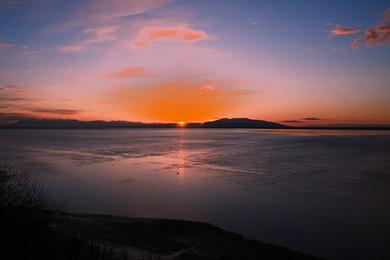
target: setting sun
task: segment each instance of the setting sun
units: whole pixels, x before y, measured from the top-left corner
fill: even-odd
[[[181,128],[185,127],[185,122],[184,121],[181,121],[177,122],[178,127],[182,127]]]

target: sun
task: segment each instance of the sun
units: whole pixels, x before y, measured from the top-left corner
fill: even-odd
[[[185,127],[185,125],[186,125],[184,121],[179,121],[178,123],[177,121],[177,126],[181,128]]]

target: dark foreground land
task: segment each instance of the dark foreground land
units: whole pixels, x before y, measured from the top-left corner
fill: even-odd
[[[62,206],[47,199],[46,192],[32,182],[27,173],[22,173],[10,167],[2,166],[0,170],[0,226],[2,241],[0,245],[0,259],[57,260],[82,260],[97,259],[101,260],[150,259],[314,259],[314,258],[280,247],[252,240],[248,240],[237,234],[231,233],[210,224],[179,220],[135,218],[100,215],[73,214],[62,212]]]
[[[36,217],[30,220],[21,220],[19,216],[13,219],[23,223],[10,222],[6,225],[2,225],[2,237],[6,239],[1,243],[0,259],[63,260],[86,260],[99,259],[103,260],[152,259],[170,259],[174,260],[183,259],[315,259],[315,258],[281,247],[244,238],[237,234],[225,231],[210,224],[180,220],[162,219],[133,218],[102,215],[73,214],[61,212],[50,212],[50,220],[46,222]]]
[[[61,234],[71,237],[81,237],[103,247],[114,248],[114,255],[118,256],[122,255],[132,259],[250,259],[314,259],[314,258],[280,247],[252,240],[248,240],[237,234],[228,232],[209,224],[181,220],[159,219],[135,218],[121,217],[102,215],[88,215],[63,213],[56,215],[51,225],[52,229]]]

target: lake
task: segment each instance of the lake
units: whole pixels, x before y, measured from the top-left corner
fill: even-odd
[[[0,130],[0,163],[5,163],[30,172],[35,179],[50,190],[50,196],[60,201],[65,201],[68,211],[159,218],[174,218],[209,222],[230,231],[237,232],[247,237],[282,246],[316,256],[333,259],[390,259],[390,131],[261,130],[229,129],[116,129],[112,130]]]

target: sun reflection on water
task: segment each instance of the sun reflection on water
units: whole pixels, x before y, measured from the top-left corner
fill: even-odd
[[[185,172],[186,160],[186,154],[184,144],[185,139],[184,132],[181,132],[180,135],[178,145],[177,156],[177,160],[178,170],[177,174],[183,176]]]

